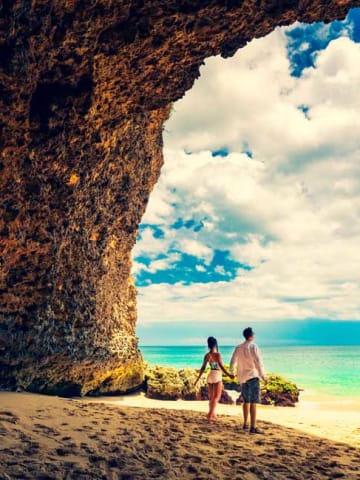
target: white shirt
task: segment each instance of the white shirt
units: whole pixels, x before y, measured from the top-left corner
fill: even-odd
[[[249,341],[246,341],[236,347],[233,353],[230,364],[230,371],[232,375],[234,372],[234,366],[237,365],[237,376],[239,383],[244,383],[253,378],[258,377],[265,380],[265,374],[264,369],[261,358],[260,352],[257,346],[253,343]]]

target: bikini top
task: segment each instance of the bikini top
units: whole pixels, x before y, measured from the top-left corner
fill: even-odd
[[[211,370],[219,370],[220,368],[219,364],[217,363],[219,362],[209,362],[209,363]]]
[[[211,362],[209,359],[209,363],[211,370],[220,370],[220,364],[219,366],[218,362]]]

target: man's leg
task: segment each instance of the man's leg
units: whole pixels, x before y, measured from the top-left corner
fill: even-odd
[[[250,423],[251,421],[250,429],[250,433],[263,433],[256,426],[257,403],[260,403],[260,383],[258,378],[254,378],[249,381],[250,393]]]
[[[244,429],[247,425],[248,418],[249,414],[249,406],[250,404],[244,401],[243,406],[243,427]]]
[[[255,429],[256,425],[256,403],[250,403],[250,427]]]

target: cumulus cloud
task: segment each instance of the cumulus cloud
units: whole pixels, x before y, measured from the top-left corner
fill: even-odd
[[[294,76],[289,58],[287,32],[283,29],[278,29],[266,38],[255,40],[230,59],[212,58],[207,60],[201,76],[189,93],[176,104],[165,133],[165,163],[161,178],[154,191],[143,221],[145,226],[134,252],[135,271],[161,272],[175,267],[178,282],[149,281],[139,285],[139,323],[144,324],[175,321],[248,321],[315,318],[359,319],[360,213],[359,111],[360,107],[360,45],[345,36],[324,43],[325,47],[317,52],[312,65],[302,69],[302,76]],[[186,270],[185,255],[197,257],[192,268],[196,274],[217,273],[216,280],[183,283],[180,265]],[[298,45],[298,53],[307,51],[307,40],[305,35]],[[217,252],[223,252],[222,263],[213,263]],[[329,27],[317,35],[329,35]],[[161,235],[155,234],[154,225],[162,231]],[[344,27],[343,36],[352,29]]]

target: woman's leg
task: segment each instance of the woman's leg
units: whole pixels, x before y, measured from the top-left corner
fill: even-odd
[[[210,406],[210,410],[209,415],[210,419],[216,419],[215,411],[217,404],[220,399],[222,391],[223,386],[222,382],[218,382],[218,383],[213,384],[213,393],[212,400]]]
[[[212,383],[208,383],[209,399],[209,411],[207,415],[208,420],[209,420],[211,416],[211,412],[214,395],[214,385],[216,385]]]

